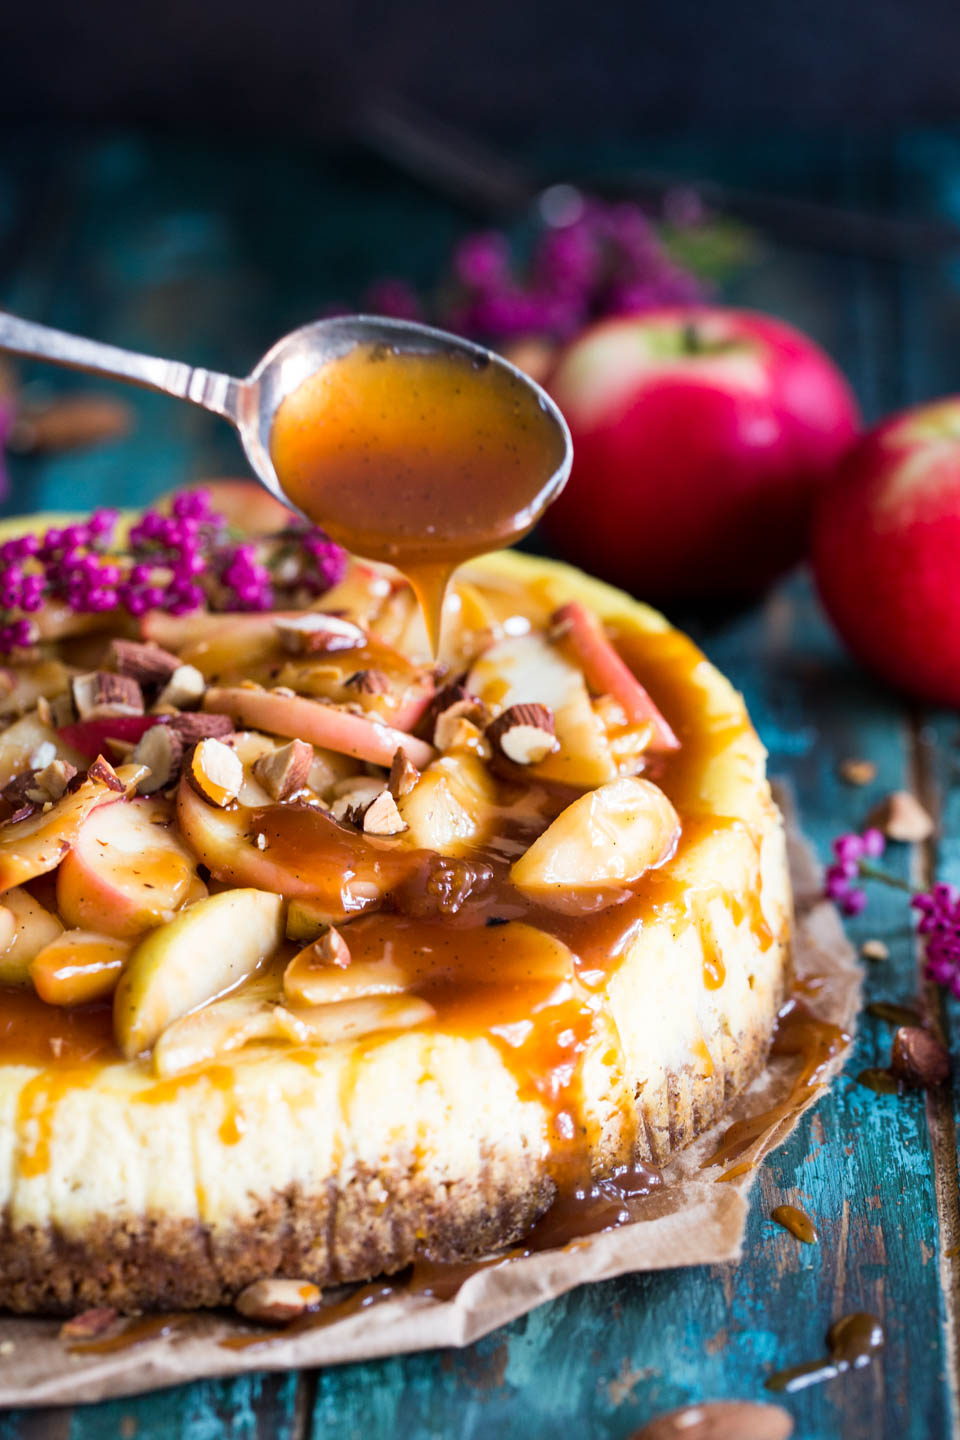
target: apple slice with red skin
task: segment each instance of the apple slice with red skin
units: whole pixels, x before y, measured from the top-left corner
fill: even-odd
[[[619,655],[605,633],[599,619],[580,602],[574,601],[559,608],[552,617],[552,623],[581,666],[588,684],[595,694],[609,694],[620,704],[630,722],[640,724],[650,723],[653,727],[650,750],[663,752],[680,749],[680,742],[675,733],[651,697]]]
[[[56,733],[62,745],[70,747],[86,759],[95,759],[97,755],[103,753],[109,740],[118,740],[136,745],[148,729],[161,721],[163,717],[146,715],[119,715],[67,724],[60,727]]]
[[[118,767],[115,773],[123,788],[118,791],[98,778],[88,778],[74,791],[68,792],[46,813],[42,812],[0,828],[0,893],[55,869],[75,842],[83,822],[98,806],[116,803],[130,795],[148,772],[146,766],[130,764]]]
[[[204,709],[232,716],[241,726],[291,738],[297,738],[356,759],[389,767],[398,748],[403,748],[412,764],[423,770],[436,753],[431,745],[405,732],[339,708],[294,695],[281,695],[271,691],[239,687],[212,687],[205,693]]]
[[[137,798],[125,804],[97,809],[81,824],[73,847],[64,858],[57,872],[57,908],[67,925],[129,940],[169,920],[188,898],[197,867],[192,853],[182,844],[173,828],[173,807],[157,798]]]
[[[236,886],[257,888],[293,898],[308,897],[316,901],[331,924],[381,905],[388,894],[408,880],[423,859],[422,853],[396,842],[365,836],[341,826],[327,813],[312,806],[287,804],[223,810],[206,803],[185,778],[178,787],[177,814],[182,835],[197,857],[218,881]],[[263,836],[261,849],[256,837]]]
[[[303,612],[297,611],[253,612],[214,612],[201,610],[191,614],[176,616],[160,610],[147,612],[142,618],[140,628],[142,637],[178,654],[187,646],[207,640],[219,631],[229,628],[238,638],[245,634],[252,638],[274,633],[274,622],[278,619],[295,617]]]

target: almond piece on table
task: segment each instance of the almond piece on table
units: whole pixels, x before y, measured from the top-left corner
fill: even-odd
[[[776,1405],[744,1401],[714,1401],[689,1406],[658,1416],[633,1433],[631,1440],[788,1440],[794,1432],[793,1417],[783,1408]]]
[[[281,618],[275,621],[276,629],[285,648],[292,653],[330,653],[363,647],[367,639],[364,631],[352,622],[337,616],[316,612],[308,612],[299,616]]]
[[[922,842],[931,836],[934,830],[933,820],[921,803],[909,791],[899,790],[890,794],[871,814],[867,823],[881,830],[889,839],[906,843]]]
[[[184,739],[170,724],[155,724],[146,731],[133,751],[133,760],[149,767],[150,773],[139,783],[138,792],[147,795],[152,794],[166,787],[178,778],[185,750]]]
[[[292,1321],[319,1305],[322,1298],[320,1288],[307,1280],[274,1278],[260,1280],[246,1287],[237,1297],[235,1303],[236,1310],[246,1318],[267,1324],[281,1324]]]
[[[189,664],[179,664],[172,673],[157,698],[157,706],[171,706],[181,709],[200,704],[206,689],[206,682],[200,670]]]
[[[890,954],[888,946],[881,939],[869,939],[862,944],[860,951],[861,957],[874,962],[881,962],[887,960]]]
[[[838,769],[840,775],[847,783],[858,786],[864,786],[870,784],[876,778],[877,766],[873,761],[857,758],[849,758],[840,762]]]
[[[284,801],[306,786],[314,755],[313,746],[297,738],[276,749],[261,755],[253,766],[254,775],[275,801]]]
[[[395,800],[409,794],[419,780],[421,772],[409,759],[404,750],[401,746],[394,755],[388,780],[388,788]]]
[[[81,720],[143,714],[144,709],[143,695],[139,684],[132,677],[104,671],[97,671],[73,677],[71,684],[74,705]]]
[[[60,1339],[90,1339],[101,1335],[113,1325],[118,1318],[118,1311],[109,1307],[99,1307],[86,1310],[64,1322],[59,1332]]]
[[[906,1084],[917,1088],[931,1088],[944,1082],[949,1076],[951,1067],[949,1054],[938,1038],[929,1031],[918,1026],[902,1026],[895,1032],[890,1067],[894,1075]]]
[[[217,738],[209,737],[198,742],[189,758],[187,767],[190,780],[203,798],[220,807],[224,807],[236,799],[242,786],[244,775],[243,764],[234,750]]]
[[[141,685],[163,685],[181,665],[180,659],[174,654],[153,643],[142,643],[118,637],[111,642],[110,657],[117,673],[133,678]]]
[[[558,749],[553,712],[547,706],[536,703],[521,703],[510,707],[504,711],[487,727],[486,734],[490,742],[508,759],[519,765],[537,764]]]
[[[364,833],[379,836],[388,836],[400,833],[408,828],[400,813],[395,799],[388,789],[384,789],[364,811],[362,825]]]

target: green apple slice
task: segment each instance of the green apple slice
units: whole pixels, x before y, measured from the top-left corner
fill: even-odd
[[[649,870],[662,864],[674,853],[680,836],[680,820],[670,800],[654,783],[636,777],[624,777],[585,794],[566,807],[511,868],[511,880],[518,889],[548,907],[574,914],[602,909],[624,897],[627,888]]]
[[[238,889],[207,897],[144,938],[133,952],[116,991],[114,1003],[114,1025],[117,1042],[125,1057],[132,1058],[151,1048],[159,1036],[175,1020],[227,992],[256,971],[284,940],[284,901],[282,896],[254,889]]]

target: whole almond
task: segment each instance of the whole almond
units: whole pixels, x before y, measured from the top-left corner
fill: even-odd
[[[264,1323],[281,1324],[294,1320],[319,1304],[322,1297],[320,1289],[311,1282],[305,1280],[273,1278],[260,1280],[248,1286],[236,1297],[235,1308],[244,1317]]]
[[[917,1026],[902,1026],[895,1032],[891,1060],[891,1070],[896,1077],[908,1085],[920,1088],[931,1088],[944,1082],[950,1074],[950,1058],[946,1049],[937,1037],[929,1031]]]
[[[628,1440],[788,1440],[794,1429],[793,1419],[785,1409],[775,1405],[741,1401],[718,1401],[685,1407],[656,1418],[630,1436]]]

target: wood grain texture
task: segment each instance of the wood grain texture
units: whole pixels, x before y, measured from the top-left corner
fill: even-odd
[[[620,1440],[658,1411],[707,1398],[765,1398],[762,1381],[772,1369],[821,1354],[827,1325],[845,1310],[873,1309],[885,1319],[888,1346],[872,1368],[787,1399],[802,1440],[924,1440],[956,1433],[958,1259],[945,1253],[958,1244],[955,1097],[878,1097],[852,1082],[859,1069],[888,1059],[890,1029],[865,1016],[846,1075],[761,1172],[741,1266],[628,1277],[575,1291],[464,1351],[406,1357],[316,1374],[209,1382],[87,1409],[0,1415],[0,1440],[271,1437],[519,1437],[540,1440],[572,1426],[598,1440]],[[325,160],[295,148],[234,151],[124,136],[57,143],[6,136],[0,142],[0,301],[13,310],[112,340],[242,371],[274,337],[334,300],[354,297],[364,277],[386,270],[429,277],[458,227],[453,212],[370,164]],[[917,716],[859,672],[833,641],[805,578],[795,576],[754,609],[711,618],[678,615],[743,692],[771,755],[771,771],[793,784],[804,827],[824,855],[834,834],[861,823],[872,802],[896,786],[916,783],[941,814],[943,839],[924,857],[891,846],[892,867],[960,882],[960,751],[956,716]],[[731,287],[731,300],[777,311],[814,334],[850,373],[869,416],[960,386],[958,275],[946,265],[912,269],[781,251],[766,255]],[[960,214],[960,139],[921,134],[876,147],[761,136],[734,146],[703,139],[595,153],[571,141],[544,158],[579,164],[632,159],[833,201]],[[103,451],[16,462],[9,510],[145,500],[181,480],[238,469],[240,454],[226,426],[161,397],[137,395],[137,432]],[[898,999],[917,990],[917,954],[903,898],[879,887],[853,935],[885,939],[891,958],[868,969],[867,999]],[[803,1247],[766,1217],[782,1202],[798,1203],[817,1220],[821,1244]],[[851,755],[876,761],[878,778],[864,790],[840,782],[836,764]],[[30,370],[49,389],[71,388],[75,378]],[[949,1002],[943,1023],[956,1034],[957,1006]]]

